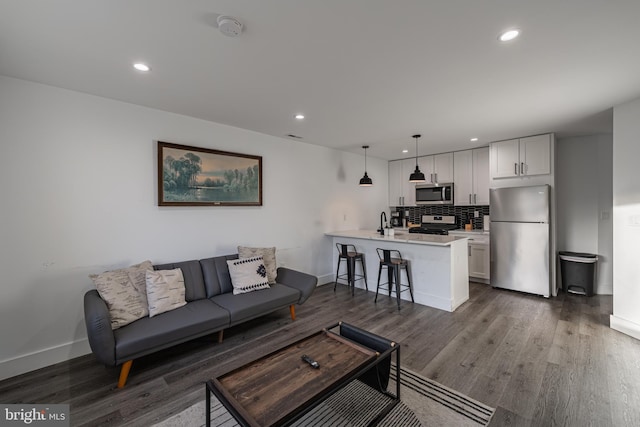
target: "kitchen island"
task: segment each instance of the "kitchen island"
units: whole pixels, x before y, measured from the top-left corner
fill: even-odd
[[[369,289],[375,292],[380,262],[375,248],[399,250],[404,258],[411,262],[414,302],[452,312],[469,298],[468,267],[468,247],[467,238],[462,236],[442,235],[411,234],[407,232],[396,233],[392,236],[383,236],[373,230],[351,230],[325,233],[331,238],[334,249],[336,243],[353,244],[357,250],[365,255]],[[401,292],[402,300],[411,300],[409,292]],[[355,286],[364,289],[364,281],[357,281]],[[337,255],[332,263],[334,273],[337,266]],[[380,282],[386,282],[384,271]],[[406,277],[402,273],[403,283],[406,283]]]

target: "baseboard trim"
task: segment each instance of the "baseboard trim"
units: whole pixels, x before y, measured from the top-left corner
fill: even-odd
[[[51,347],[1,361],[0,362],[0,381],[9,378],[42,368],[77,357],[91,353],[87,338]]]
[[[610,328],[616,330],[632,337],[636,339],[640,340],[640,325],[622,318],[618,317],[614,315],[610,315]]]
[[[318,276],[318,286],[323,285],[334,282],[335,276],[332,274],[325,274],[327,275]]]

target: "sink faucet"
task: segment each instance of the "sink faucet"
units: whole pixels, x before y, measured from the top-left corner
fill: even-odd
[[[377,231],[382,235],[384,235],[383,221],[383,217],[386,226],[387,220],[386,212],[384,211],[382,211],[380,217],[380,227]]]

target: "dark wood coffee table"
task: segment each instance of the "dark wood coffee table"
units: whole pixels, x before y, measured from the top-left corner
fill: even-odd
[[[386,358],[390,358],[392,351],[396,352],[397,363],[399,367],[399,345],[392,344],[389,350],[380,353],[339,335],[330,330],[334,325],[214,379],[206,382],[206,425],[210,427],[210,393],[213,393],[242,426],[277,426],[290,424],[335,392],[373,367]],[[396,394],[384,393],[394,398],[374,421],[374,425],[399,402],[400,369],[397,369]],[[301,355],[307,355],[319,363],[319,369],[315,369],[301,359]]]

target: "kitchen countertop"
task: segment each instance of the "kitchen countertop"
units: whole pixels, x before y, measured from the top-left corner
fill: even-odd
[[[384,236],[373,230],[349,230],[345,231],[337,231],[325,233],[327,236],[377,240],[390,242],[439,246],[450,246],[452,242],[465,239],[468,237],[451,235],[432,235],[404,232],[406,231],[395,231],[394,236]]]
[[[450,230],[449,232],[450,234],[463,235],[467,234],[470,235],[479,235],[477,234],[484,235],[490,235],[490,231],[477,229],[475,230],[467,231],[463,229],[458,229],[454,230]]]
[[[449,233],[456,235],[479,235],[477,234],[486,235],[490,235],[490,230],[476,229],[470,231],[466,231],[463,227],[458,229],[450,230]],[[408,233],[409,228],[401,227],[393,227],[396,233],[400,232],[401,233]]]

